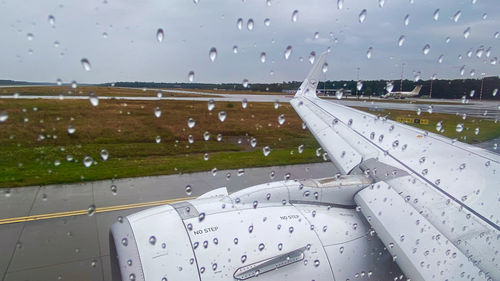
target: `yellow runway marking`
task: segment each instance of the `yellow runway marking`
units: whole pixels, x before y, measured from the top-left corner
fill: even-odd
[[[30,221],[34,221],[65,217],[83,215],[88,215],[88,210],[77,210],[73,211],[69,211],[36,215],[19,217],[0,219],[0,225],[7,224],[17,223]],[[174,203],[187,200],[193,199],[196,197],[188,197],[184,198],[178,198],[165,200],[137,203],[104,207],[98,207],[95,209],[95,213],[101,213],[122,210],[138,208],[143,207],[149,207],[161,205]]]

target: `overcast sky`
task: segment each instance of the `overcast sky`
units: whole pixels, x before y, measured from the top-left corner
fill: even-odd
[[[500,74],[499,63],[492,64],[499,55],[500,36],[495,37],[495,33],[500,31],[500,0],[478,0],[475,4],[470,0],[385,0],[383,7],[379,7],[379,0],[344,0],[342,9],[338,9],[337,0],[278,1],[272,0],[270,6],[263,0],[202,0],[197,4],[190,0],[162,0],[140,1],[134,0],[80,1],[0,0],[0,33],[2,37],[0,64],[0,79],[54,82],[59,78],[64,82],[76,81],[85,83],[128,81],[188,82],[188,72],[195,71],[194,82],[240,82],[246,78],[251,83],[302,80],[311,67],[308,58],[312,50],[319,54],[331,46],[328,71],[324,78],[333,80],[356,79],[358,66],[360,80],[383,79],[399,79],[403,62],[405,78],[413,79],[418,71],[423,79],[428,79],[434,74],[439,78],[459,78],[461,66],[465,65],[464,77],[471,77],[471,70],[475,70],[474,78]],[[88,59],[92,68],[87,72],[81,64],[82,57]],[[156,35],[158,28],[163,28],[165,34],[162,42],[158,42]],[[214,63],[208,58],[211,47],[218,49]],[[289,44],[293,48],[289,59],[285,60],[284,51]],[[367,12],[365,22],[359,23],[359,15],[365,8]],[[250,32],[246,26],[249,19],[254,19],[254,28]],[[241,31],[237,27],[237,18],[242,18],[244,23]],[[452,18],[458,11],[463,12],[456,23]],[[298,10],[297,22],[292,21],[293,10]],[[402,46],[398,47],[398,40],[402,35],[406,37]],[[438,21],[433,19],[435,9],[440,9]],[[266,61],[262,64],[260,57],[261,52],[266,52]],[[365,54],[370,47],[374,49],[369,60]],[[484,50],[480,58],[475,53],[482,45]],[[426,44],[430,45],[429,53],[424,55],[423,49]],[[410,21],[406,27],[403,20],[408,13]],[[464,38],[464,32],[470,26],[469,38]],[[51,14],[55,20],[53,27],[48,19]],[[238,54],[233,53],[233,45],[238,46]],[[271,21],[269,27],[264,24],[266,17]],[[314,32],[319,32],[319,39],[314,38]],[[466,55],[472,49],[472,57]],[[437,62],[442,54],[442,63]],[[34,34],[31,41],[28,34]]]

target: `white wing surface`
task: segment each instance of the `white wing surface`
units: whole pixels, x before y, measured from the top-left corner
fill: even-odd
[[[500,210],[500,159],[499,155],[439,136],[435,134],[372,115],[334,102],[316,98],[316,88],[323,66],[326,62],[326,52],[318,60],[292,101],[292,105],[334,163],[346,174],[364,174],[375,183],[356,194],[355,201],[361,207],[361,211],[374,228],[399,265],[411,280],[500,280]]]

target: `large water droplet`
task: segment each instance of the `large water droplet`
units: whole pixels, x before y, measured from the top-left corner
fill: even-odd
[[[425,55],[427,55],[429,53],[430,49],[430,45],[428,44],[426,44],[423,49],[424,56]]]
[[[312,64],[314,64],[315,59],[316,55],[317,54],[313,51],[312,51],[309,56],[309,62]]]
[[[117,193],[117,186],[113,184],[110,186],[110,189],[113,195],[116,195]]]
[[[400,47],[404,44],[405,38],[405,36],[403,35],[401,35],[398,40],[398,46]]]
[[[260,59],[261,63],[265,63],[266,59],[266,53],[264,52],[263,51],[260,55]]]
[[[215,108],[215,103],[213,99],[209,99],[207,106],[208,110],[211,111]]]
[[[335,95],[338,100],[342,99],[343,95],[343,89],[340,89],[336,91],[335,94]]]
[[[292,50],[292,46],[289,45],[289,47],[288,45],[284,53],[285,59],[288,60],[291,54]]]
[[[460,133],[461,132],[462,132],[464,128],[464,124],[462,123],[460,123],[456,125],[456,132]]]
[[[161,137],[160,136],[156,136],[155,141],[157,144],[161,142]]]
[[[263,155],[267,157],[270,153],[271,151],[270,147],[268,146],[266,146],[262,148]]]
[[[49,15],[48,18],[48,22],[51,27],[54,27],[55,25],[55,17],[53,15]]]
[[[190,71],[188,74],[188,80],[189,82],[193,82],[194,80],[194,74],[195,76],[194,71]]]
[[[242,108],[245,109],[247,108],[248,102],[246,98],[244,98],[241,103]]]
[[[278,118],[278,121],[279,125],[283,125],[285,122],[285,116],[284,114],[280,114]]]
[[[293,22],[297,22],[298,18],[299,11],[298,10],[294,10],[291,17],[291,21]]]
[[[156,107],[154,111],[154,115],[158,118],[160,118],[162,113],[162,109],[161,111],[160,107]]]
[[[271,26],[270,25],[270,19],[268,18],[267,17],[264,21],[264,25],[267,27]]]
[[[209,58],[211,62],[214,62],[217,56],[217,51],[215,47],[212,47],[209,52]]]
[[[95,214],[96,210],[96,206],[92,204],[93,205],[89,205],[88,208],[88,215],[91,216]]]
[[[85,156],[83,160],[83,163],[86,168],[88,168],[92,165],[93,161],[92,157],[89,156]]]
[[[192,189],[191,185],[187,185],[185,188],[185,191],[188,196],[190,196],[192,193]]]
[[[157,41],[161,43],[163,41],[164,37],[164,33],[163,29],[159,28],[156,33],[156,35]]]
[[[387,82],[385,89],[386,89],[387,93],[391,93],[393,89],[394,86],[392,82]]]
[[[410,16],[411,15],[407,14],[404,19],[404,25],[407,26],[409,25]]]
[[[458,10],[452,18],[455,23],[458,22],[459,19],[462,13],[461,10]]]
[[[248,79],[243,79],[242,84],[242,85],[244,88],[248,88]]]
[[[105,149],[101,149],[100,154],[102,160],[105,161],[109,158],[109,152]]]
[[[385,0],[378,0],[378,5],[380,8],[384,8],[383,7],[385,4]]]
[[[249,31],[253,30],[254,26],[254,22],[253,19],[249,19],[247,22],[247,28]]]
[[[196,123],[196,122],[193,118],[189,117],[191,118],[188,118],[187,123],[189,129],[190,127],[190,129],[194,127]]]
[[[325,62],[322,67],[322,72],[325,73],[328,71],[328,63]]]
[[[440,9],[436,9],[433,14],[433,19],[436,21],[438,21],[439,17]]]
[[[243,25],[243,20],[242,18],[238,18],[236,25],[237,23],[237,29],[240,30],[242,29]]]
[[[72,135],[73,134],[77,131],[76,130],[74,126],[73,125],[69,125],[67,129],[68,134]],[[2,121],[1,118],[0,121]]]
[[[359,15],[359,23],[363,23],[366,19],[367,14],[367,10],[365,9],[363,9]]]
[[[444,58],[444,56],[445,55],[441,54],[438,59],[438,63],[442,63]]]
[[[466,40],[470,35],[471,31],[471,29],[472,28],[468,27],[464,30],[463,35]]]
[[[256,140],[253,136],[250,140],[250,144],[254,149],[256,147],[257,143],[257,138]]]
[[[369,47],[366,54],[367,59],[370,59],[372,57],[372,53],[373,49],[372,47]]]
[[[340,10],[343,8],[343,4],[344,0],[337,0],[337,9]]]
[[[361,90],[363,87],[363,82],[361,81],[357,81],[356,89],[359,91],[361,91]]]
[[[81,60],[82,67],[83,67],[85,71],[90,71],[91,69],[91,65],[89,61],[87,60],[89,59],[83,58]]]
[[[224,122],[226,120],[227,116],[226,112],[225,111],[221,111],[218,113],[218,117],[221,122]]]
[[[89,96],[89,100],[92,106],[98,106],[99,102],[98,96],[93,92],[90,92]]]

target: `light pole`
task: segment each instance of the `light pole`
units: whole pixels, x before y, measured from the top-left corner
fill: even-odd
[[[481,73],[482,78],[481,81],[480,96],[479,100],[481,101],[482,100],[483,88],[484,78],[486,74],[487,73],[482,72],[484,73]]]
[[[400,92],[402,92],[402,87],[403,79],[404,69],[405,63],[402,63],[401,77],[400,88]]]

